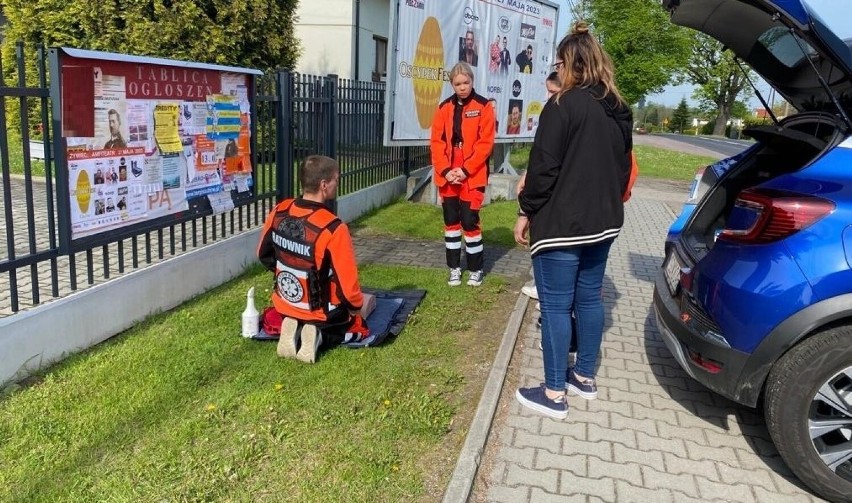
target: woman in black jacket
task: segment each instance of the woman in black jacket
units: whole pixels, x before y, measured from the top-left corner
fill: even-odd
[[[595,367],[602,339],[604,314],[601,292],[608,253],[624,222],[622,197],[630,170],[632,114],[615,87],[612,61],[588,30],[587,23],[580,21],[559,43],[554,64],[563,86],[547,103],[542,111],[531,154],[524,187],[519,196],[520,211],[514,232],[517,243],[530,246],[542,315],[542,342],[545,377],[544,386],[518,389],[516,397],[523,405],[544,414],[559,418],[567,417],[566,388],[588,400],[596,398]],[[568,369],[568,347],[573,335],[570,320],[572,305],[577,319],[578,352],[574,369]]]

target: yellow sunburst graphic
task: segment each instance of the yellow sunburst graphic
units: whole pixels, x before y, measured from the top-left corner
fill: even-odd
[[[88,212],[91,199],[91,187],[88,174],[86,170],[80,170],[76,183],[76,200],[81,213],[85,214]]]
[[[440,100],[440,96],[443,85],[443,79],[439,77],[444,64],[444,51],[442,37],[439,23],[436,18],[430,16],[425,20],[418,39],[413,66],[420,68],[432,68],[438,74],[439,78],[424,78],[423,74],[419,72],[412,79],[418,121],[422,129],[427,129],[431,127],[436,108]]]

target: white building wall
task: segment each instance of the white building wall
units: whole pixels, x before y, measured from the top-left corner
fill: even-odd
[[[295,27],[297,37],[301,40],[302,52],[296,68],[297,72],[316,75],[336,74],[344,78],[370,81],[376,57],[373,35],[388,38],[391,0],[303,0],[298,6],[298,21]],[[360,2],[360,23],[358,46],[358,71],[359,75],[355,75],[355,9]]]
[[[389,25],[391,0],[360,0],[360,14],[359,71],[358,80],[371,80],[376,58],[375,44],[373,39],[374,35],[389,39]]]
[[[295,28],[296,36],[301,41],[302,52],[295,70],[301,73],[316,75],[336,74],[348,79],[352,72],[352,49],[354,18],[354,0],[304,0],[299,3],[298,18]]]

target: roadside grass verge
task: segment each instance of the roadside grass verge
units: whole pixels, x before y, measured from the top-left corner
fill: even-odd
[[[352,229],[362,235],[397,236],[426,240],[443,240],[443,219],[441,207],[425,203],[417,203],[401,200],[387,206],[375,210],[357,220],[351,224]],[[513,229],[517,218],[517,201],[495,201],[482,208],[480,215],[484,243],[506,247],[514,247]]]
[[[717,162],[716,158],[691,154],[642,145],[635,145],[634,150],[640,170],[640,177],[660,178],[673,180],[690,181],[695,177],[696,169]]]
[[[661,178],[673,180],[684,180],[688,181],[693,179],[697,168],[708,165],[718,160],[712,157],[702,156],[665,149],[643,145],[634,145],[634,149],[640,169],[640,177]],[[526,170],[529,154],[531,147],[527,146],[512,150],[511,158],[512,166],[519,170]]]
[[[503,279],[491,274],[480,289],[447,287],[443,270],[395,266],[366,265],[360,270],[363,285],[378,288],[423,288],[429,292],[401,335],[382,347],[362,350],[335,349],[323,352],[315,365],[277,358],[274,344],[240,339],[240,318],[247,288],[257,286],[259,306],[266,304],[270,274],[256,266],[243,276],[172,311],[152,317],[107,342],[64,361],[29,382],[29,387],[7,390],[0,403],[0,501],[410,501],[438,499],[448,479],[500,339],[499,334],[485,333],[475,320],[507,318],[506,302],[515,300]]]

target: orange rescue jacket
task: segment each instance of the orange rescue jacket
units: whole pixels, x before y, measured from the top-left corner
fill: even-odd
[[[257,252],[258,258],[264,266],[275,272],[275,285],[272,295],[273,307],[283,315],[303,321],[328,322],[348,319],[349,311],[362,308],[363,296],[360,287],[354,249],[348,227],[324,205],[302,199],[287,199],[278,204],[270,213],[264,224]]]
[[[463,168],[468,177],[465,181],[472,189],[483,188],[487,185],[488,177],[487,161],[492,152],[495,136],[495,115],[492,107],[485,98],[473,92],[463,107],[461,130],[462,134]],[[432,164],[434,168],[433,181],[440,188],[448,183],[444,175],[452,168],[453,147],[452,143],[454,103],[456,96],[452,95],[439,105],[433,120],[430,143]]]

